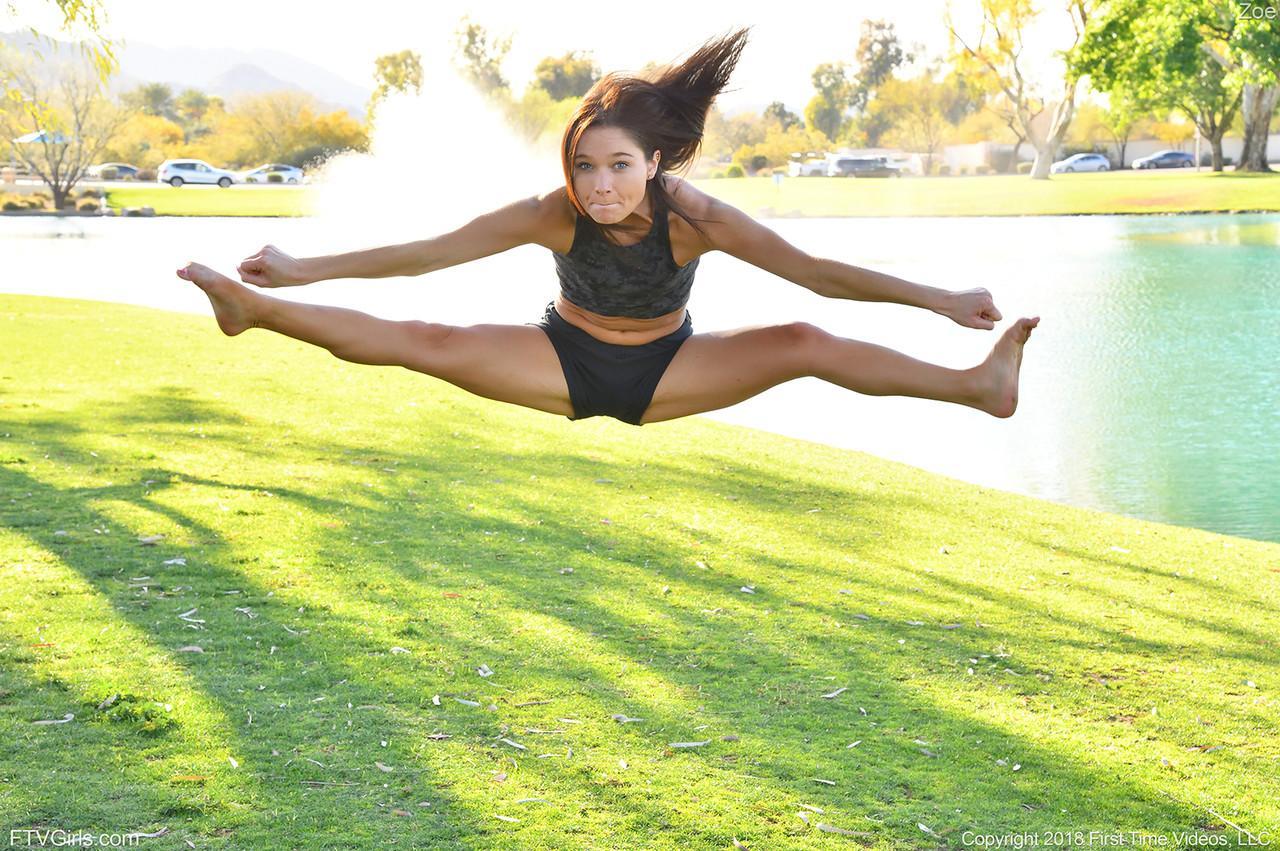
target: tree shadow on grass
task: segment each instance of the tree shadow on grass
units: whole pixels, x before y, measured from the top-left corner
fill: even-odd
[[[512,623],[523,610],[541,616],[615,661],[625,660],[644,669],[654,685],[703,703],[699,721],[742,732],[742,743],[718,765],[707,751],[662,756],[682,760],[693,781],[742,782],[742,764],[775,796],[817,799],[810,777],[833,773],[843,784],[824,798],[830,806],[869,816],[894,808],[879,835],[921,842],[907,815],[932,820],[940,832],[972,824],[951,810],[994,816],[1010,827],[1029,822],[1021,802],[1037,808],[1045,825],[1063,827],[1047,809],[1060,801],[1062,788],[1081,796],[1077,816],[1103,822],[1196,824],[1201,816],[1126,779],[1096,785],[1096,767],[1079,764],[1070,750],[1035,742],[940,708],[902,682],[902,664],[887,654],[854,653],[816,637],[786,651],[756,640],[752,612],[742,609],[744,623],[701,618],[689,609],[648,607],[637,597],[626,612],[596,599],[603,581],[550,585],[515,560],[499,563],[497,547],[475,545],[489,536],[499,541],[519,535],[555,554],[583,535],[580,525],[544,517],[546,506],[520,498],[514,488],[498,495],[507,515],[530,523],[469,515],[462,495],[442,489],[434,506],[459,542],[434,541],[434,559],[467,564],[475,605],[467,622],[446,610],[431,624],[431,644],[441,654],[519,672],[540,691],[568,696],[587,688],[602,718],[615,709],[648,718],[645,728],[617,727],[639,750],[660,746],[652,731],[691,731],[691,718],[662,700],[635,694],[597,660],[537,653]],[[335,609],[298,619],[288,613],[307,597],[269,599],[267,587],[230,566],[248,556],[209,525],[138,493],[137,485],[58,489],[4,468],[5,492],[31,492],[50,503],[71,499],[91,523],[117,524],[89,503],[111,499],[164,515],[205,545],[185,551],[200,570],[172,571],[173,581],[200,581],[212,589],[242,589],[234,602],[252,606],[262,627],[278,627],[280,645],[317,689],[341,684],[351,703],[388,706],[386,687],[403,696],[371,727],[407,731],[428,712],[419,693],[424,670],[383,669],[374,683],[356,660],[386,653],[390,627],[414,625],[382,604],[387,630]],[[416,549],[351,543],[348,528],[319,537],[317,554],[363,561],[359,568],[333,572],[327,580],[337,600],[370,598],[373,581],[400,581],[402,590],[425,580]],[[192,637],[181,625],[155,621],[155,613],[134,609],[97,557],[60,545],[47,526],[25,534],[83,575],[128,621],[166,648]],[[847,674],[869,715],[856,714],[853,701],[825,701],[797,688],[754,739],[749,729],[758,719],[761,683],[748,674],[752,670],[789,677]],[[475,470],[477,460],[497,461],[500,443],[488,437],[480,454],[446,463],[424,454],[308,440],[311,452],[356,463],[369,456],[397,466],[397,471],[442,477]],[[235,716],[241,705],[235,685],[282,670],[278,665],[253,666],[227,642],[228,653],[211,652],[183,663],[208,694]],[[147,474],[162,485],[187,481],[243,493],[267,487],[277,498],[316,516],[333,516],[357,501],[355,494],[327,497],[265,481],[228,483],[152,465]],[[651,792],[634,784],[609,787],[635,828],[670,829],[723,843],[726,837],[652,801]],[[664,617],[688,643],[669,652],[723,648],[717,661],[693,666],[659,661],[651,648],[636,646],[637,630],[651,630],[635,616]],[[400,501],[361,499],[361,535],[393,535],[422,517],[405,494]],[[546,453],[519,459],[511,470],[556,469],[564,483],[603,473],[623,476],[627,466]],[[876,760],[838,766],[831,755],[855,731],[882,732],[896,722],[903,733],[880,740]],[[83,440],[73,412],[57,424],[32,423],[52,457],[84,457],[75,444]],[[206,438],[241,452],[245,474],[278,460],[270,449],[215,433]],[[740,601],[717,582],[688,567],[667,569],[706,596],[719,595],[728,610]],[[645,475],[655,491],[690,481],[690,466],[654,463]],[[1038,774],[992,776],[992,753],[1018,753]],[[534,763],[549,782],[587,784],[590,770]],[[788,482],[764,476],[764,510],[795,510],[784,496]],[[337,820],[370,818],[366,800],[335,796]],[[906,735],[924,729],[946,743],[935,757],[924,756]],[[228,604],[210,615],[209,629],[232,630],[239,617]],[[474,837],[487,833],[478,813],[458,811],[446,806]],[[191,420],[180,403],[170,403],[155,431]],[[688,565],[689,559],[669,542],[656,542],[654,557]],[[493,725],[463,717],[454,735],[479,737]],[[237,734],[237,745],[261,757],[267,743],[250,738],[247,729]],[[939,659],[973,652],[963,641],[949,639]],[[778,742],[773,732],[821,740],[813,747]],[[605,546],[579,558],[585,569],[597,568]],[[285,626],[313,631],[287,645]],[[774,560],[779,575],[796,571],[796,564]],[[916,535],[915,528],[888,526],[890,534]],[[114,418],[100,414],[94,424],[110,427]],[[982,749],[957,743],[981,737]],[[847,502],[847,493],[831,491],[829,497]],[[391,752],[410,764],[416,754]],[[502,703],[516,717],[512,695]],[[507,753],[495,745],[495,765]]]

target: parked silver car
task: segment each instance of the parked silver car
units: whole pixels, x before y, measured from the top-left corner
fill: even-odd
[[[241,174],[242,181],[246,183],[278,183],[299,184],[304,182],[305,175],[302,169],[286,164],[273,163],[263,165],[251,170],[246,171]],[[270,176],[274,174],[280,175],[279,180],[272,180]]]
[[[157,182],[167,183],[174,187],[180,187],[186,183],[199,184],[215,184],[223,188],[229,187],[237,181],[237,173],[214,167],[203,161],[194,159],[174,159],[164,161],[157,170]]]
[[[1105,156],[1095,153],[1079,153],[1057,162],[1053,163],[1050,169],[1052,174],[1078,172],[1097,172],[1110,170],[1110,162]]]

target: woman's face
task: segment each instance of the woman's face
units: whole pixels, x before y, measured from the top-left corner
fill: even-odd
[[[580,138],[573,166],[575,192],[591,217],[600,224],[617,224],[633,213],[645,198],[646,182],[656,174],[661,151],[655,150],[653,160],[645,161],[643,152],[626,132],[618,127],[592,127],[587,129]]]

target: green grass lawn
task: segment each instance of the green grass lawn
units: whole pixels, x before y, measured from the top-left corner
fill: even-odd
[[[728,849],[947,848],[1026,833],[1100,831],[1104,837],[1202,832],[1229,846],[1277,832],[1280,546],[1079,509],[974,486],[872,456],[696,418],[636,428],[603,418],[577,422],[484,399],[409,370],[348,364],[315,347],[257,330],[226,339],[209,318],[79,300],[0,295],[5,351],[0,388],[0,827],[164,834],[147,848],[281,848]]]
[[[912,216],[976,216],[1263,211],[1280,211],[1280,175],[1133,170],[1108,173],[1057,175],[1048,181],[1033,181],[1025,176],[944,177],[891,179],[785,178],[779,188],[771,178],[756,177],[693,181],[699,188],[754,215],[779,217]],[[296,216],[309,214],[309,187],[276,188],[237,186],[225,190],[202,186],[171,187],[154,185],[110,190],[108,203],[116,208],[150,205],[161,215],[197,215]]]
[[[864,216],[974,216],[1263,211],[1280,211],[1280,174],[1220,173],[1175,170],[1153,171],[1130,170],[1101,173],[1055,175],[1047,181],[1036,181],[1024,176],[999,175],[993,176],[880,179],[819,178],[784,178],[780,187],[767,177],[696,181],[704,191],[756,215],[817,217]]]
[[[309,214],[309,187],[270,187],[246,185],[236,185],[225,189],[215,186],[183,186],[178,188],[156,184],[145,184],[134,187],[111,189],[107,191],[107,204],[113,208],[152,206],[158,215],[191,216],[301,216]]]

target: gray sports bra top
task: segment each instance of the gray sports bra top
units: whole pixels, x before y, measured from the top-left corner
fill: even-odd
[[[687,303],[699,258],[695,258],[682,267],[677,266],[671,252],[667,207],[655,192],[652,196],[654,205],[653,223],[649,232],[640,242],[630,245],[616,245],[608,242],[581,216],[576,217],[574,242],[567,254],[553,252],[562,295],[578,306],[601,315],[649,319],[671,313]]]

